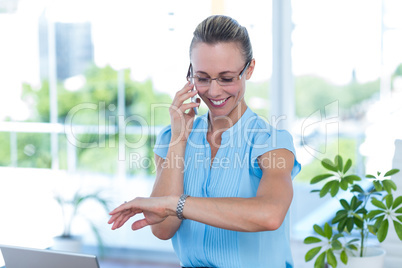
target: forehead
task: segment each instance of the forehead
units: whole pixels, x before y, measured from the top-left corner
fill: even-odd
[[[191,60],[195,72],[200,71],[211,73],[218,73],[226,71],[237,71],[238,68],[244,64],[243,56],[239,47],[237,43],[233,42],[228,42],[226,43],[217,43],[215,44],[199,43],[194,46],[191,53]]]

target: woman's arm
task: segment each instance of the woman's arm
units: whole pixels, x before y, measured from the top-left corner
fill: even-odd
[[[179,151],[185,150],[185,146],[180,143],[169,147],[169,151],[165,160],[155,154],[155,160],[157,168],[157,174],[152,193],[151,192],[151,197],[176,196],[180,196],[183,192],[183,168],[182,157],[185,154]],[[154,235],[159,238],[164,240],[169,239],[173,236],[182,222],[176,217],[168,217],[161,223],[152,225],[151,228]]]
[[[183,214],[185,218],[193,220],[224,229],[239,231],[247,231],[251,232],[260,231],[274,230],[280,227],[284,219],[292,201],[293,193],[291,174],[294,162],[294,155],[289,151],[285,149],[279,149],[266,153],[259,157],[259,164],[263,173],[257,193],[256,197],[248,198],[208,198],[188,197],[184,207]],[[133,229],[137,229],[163,221],[170,216],[176,217],[176,208],[179,195],[175,196],[167,196],[157,199],[153,198],[147,199],[141,198],[137,198],[130,202],[121,206],[111,213],[113,216],[109,222],[114,222],[113,229],[119,228],[130,218],[129,214],[134,212],[134,210],[152,213],[161,212],[153,221],[139,220],[133,224]],[[280,165],[274,166],[267,165],[270,163],[281,163]],[[272,158],[276,158],[274,162]]]
[[[151,196],[151,197],[174,196],[180,196],[183,192],[184,155],[188,136],[191,130],[195,114],[192,108],[200,104],[191,103],[183,104],[184,101],[195,95],[197,91],[189,91],[193,88],[188,82],[183,88],[183,89],[177,92],[169,111],[171,119],[171,139],[167,155],[165,159],[155,154],[155,161],[157,169],[156,174],[156,178]],[[176,217],[168,217],[165,221],[151,226],[152,231],[155,236],[161,239],[168,239],[172,237],[180,226],[181,221]],[[186,109],[190,109],[189,113],[185,113]]]
[[[259,231],[274,230],[280,227],[284,219],[292,201],[293,193],[291,174],[294,162],[294,155],[289,151],[285,149],[279,149],[265,153],[259,157],[259,164],[263,173],[257,192],[256,197],[250,198],[206,198],[188,197],[183,212],[184,217],[190,219],[220,228],[238,231]],[[272,166],[271,163],[280,163],[280,165]],[[273,157],[278,158],[273,162]]]

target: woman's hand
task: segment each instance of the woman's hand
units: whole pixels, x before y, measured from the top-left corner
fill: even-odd
[[[166,197],[158,197],[144,198],[138,197],[129,202],[126,202],[115,209],[109,213],[112,216],[108,222],[109,224],[113,223],[112,230],[119,228],[125,224],[130,218],[138,214],[143,213],[144,218],[136,221],[132,224],[132,230],[137,230],[149,225],[152,225],[163,222],[168,216],[172,216],[176,215],[175,208],[178,198],[179,197],[168,196]]]
[[[193,122],[195,117],[194,107],[198,107],[201,103],[192,103],[194,102],[184,103],[184,102],[198,93],[196,90],[192,90],[194,86],[189,81],[181,90],[177,92],[169,109],[171,121],[172,141],[186,141],[192,129]],[[190,110],[187,112],[185,111]]]

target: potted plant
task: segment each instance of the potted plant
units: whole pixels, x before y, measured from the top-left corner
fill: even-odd
[[[99,249],[102,253],[103,247],[103,242],[99,230],[93,221],[82,213],[80,213],[80,209],[84,203],[86,203],[91,200],[95,201],[103,207],[108,214],[109,210],[108,205],[109,201],[101,196],[101,191],[94,192],[89,194],[84,194],[78,191],[70,198],[66,198],[61,195],[63,194],[56,195],[55,199],[60,206],[63,217],[64,226],[62,235],[54,238],[54,244],[52,248],[56,250],[72,251],[79,252],[81,247],[81,236],[76,236],[71,233],[71,228],[73,223],[75,219],[79,216],[86,220],[95,236],[98,244]]]
[[[387,236],[391,221],[399,239],[402,240],[402,196],[394,196],[393,192],[397,189],[396,185],[389,177],[397,173],[399,169],[393,169],[383,174],[379,171],[376,175],[367,174],[364,181],[357,175],[348,173],[352,165],[351,158],[344,162],[341,156],[337,155],[334,160],[324,159],[321,163],[327,172],[318,175],[311,179],[310,184],[320,183],[321,188],[311,192],[317,192],[321,198],[328,194],[333,198],[337,198],[341,194],[350,196],[349,202],[343,198],[339,199],[340,209],[335,212],[331,222],[326,224],[322,227],[316,224],[312,227],[317,235],[305,238],[304,244],[315,244],[305,255],[305,262],[311,261],[317,256],[314,267],[324,267],[328,265],[334,268],[338,266],[338,260],[341,259],[339,265],[347,264],[355,255],[360,261],[369,254],[368,249],[368,240],[371,236],[380,243],[384,241]],[[373,258],[368,261],[373,264]],[[368,267],[362,265],[358,267]]]

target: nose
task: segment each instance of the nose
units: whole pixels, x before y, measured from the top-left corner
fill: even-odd
[[[211,97],[215,97],[219,96],[221,91],[220,86],[217,81],[216,79],[212,79],[210,84],[208,92]]]

